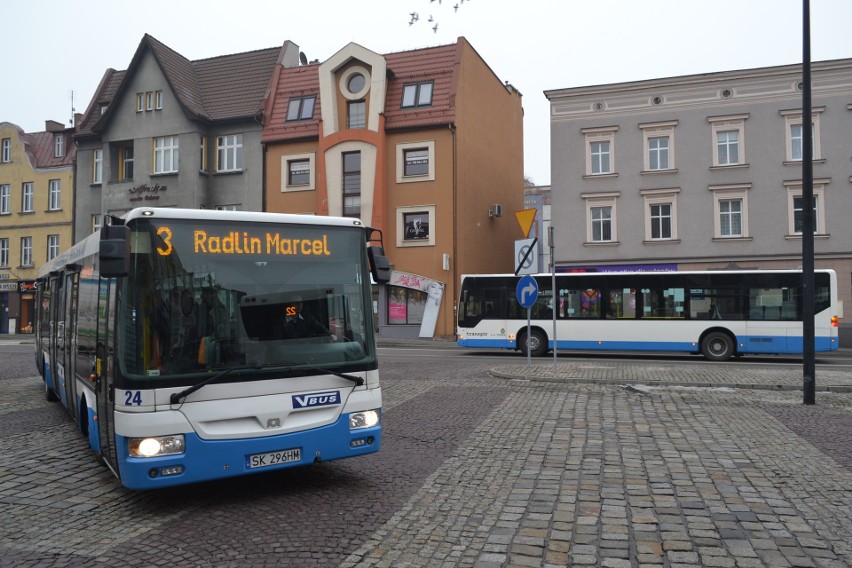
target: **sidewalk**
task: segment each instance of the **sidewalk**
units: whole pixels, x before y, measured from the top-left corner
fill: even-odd
[[[554,372],[552,360],[546,364],[540,359],[531,365],[504,365],[492,368],[489,372],[492,376],[509,379],[562,383],[619,384],[654,386],[676,386],[696,388],[727,388],[784,391],[801,391],[803,387],[803,371],[801,367],[789,366],[780,367],[776,365],[756,366],[744,371],[742,367],[722,364],[693,365],[671,364],[661,361],[646,365],[636,365],[625,362],[595,361],[571,362],[558,361]],[[819,369],[815,376],[815,390],[819,392],[837,392],[852,393],[852,373],[848,370]]]

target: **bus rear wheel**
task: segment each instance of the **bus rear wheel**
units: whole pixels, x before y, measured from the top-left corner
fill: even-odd
[[[734,353],[734,343],[730,336],[722,332],[715,331],[708,334],[701,343],[701,351],[705,358],[711,361],[724,361],[730,358]]]
[[[521,350],[526,356],[528,353],[532,356],[537,357],[544,356],[548,350],[548,344],[546,336],[539,330],[532,330],[529,336],[523,335],[521,342]]]

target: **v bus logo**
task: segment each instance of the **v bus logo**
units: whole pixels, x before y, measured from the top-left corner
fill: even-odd
[[[334,405],[340,404],[341,400],[339,391],[329,391],[331,392],[312,393],[292,396],[292,401],[294,409]]]

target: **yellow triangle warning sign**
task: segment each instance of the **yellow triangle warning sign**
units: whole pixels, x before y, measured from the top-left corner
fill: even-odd
[[[532,208],[514,212],[525,238],[529,238],[530,232],[537,213],[537,209]]]

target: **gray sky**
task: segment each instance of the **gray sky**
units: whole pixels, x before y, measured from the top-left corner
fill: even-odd
[[[464,35],[502,81],[508,81],[523,93],[524,118],[525,173],[538,185],[550,184],[550,148],[549,103],[542,93],[546,90],[710,72],[800,63],[802,58],[802,0],[583,0],[236,0],[173,0],[169,2],[97,2],[86,0],[1,0],[0,5],[4,51],[0,66],[5,83],[0,90],[0,120],[15,123],[28,132],[44,130],[44,120],[70,121],[73,90],[76,112],[84,112],[106,68],[126,69],[145,32],[192,60],[271,47],[290,39],[311,59],[325,60],[351,41],[380,54],[451,43]],[[852,57],[852,0],[810,0],[812,61]],[[411,12],[417,12],[420,20],[409,26]]]

